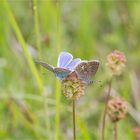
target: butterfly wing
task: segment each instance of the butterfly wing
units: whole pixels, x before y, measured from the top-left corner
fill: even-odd
[[[53,65],[48,64],[44,62],[36,61],[37,64],[39,64],[44,67],[50,71],[52,71],[54,74],[55,72],[55,74],[58,78],[63,79],[71,73],[71,71],[67,69],[63,68],[60,68],[56,67],[58,68],[51,66]]]
[[[38,64],[39,64],[44,67],[50,71],[54,72],[54,67],[51,65],[44,62],[38,61],[35,62]]]
[[[83,61],[79,64],[77,66],[75,69],[75,71],[76,71],[79,78],[84,81],[88,84],[92,82],[91,79],[96,73],[98,69],[99,65],[99,61],[97,60],[93,60],[91,61]]]
[[[65,52],[61,52],[58,58],[57,68],[58,67],[63,68],[67,68],[65,67],[72,61],[73,57],[70,53]]]
[[[62,80],[63,79],[68,76],[71,72],[70,70],[64,68],[60,68],[56,67],[58,68],[54,68],[54,72],[56,76]]]
[[[72,71],[74,70],[77,65],[81,62],[81,59],[79,58],[77,58],[73,60],[65,67],[68,69]]]

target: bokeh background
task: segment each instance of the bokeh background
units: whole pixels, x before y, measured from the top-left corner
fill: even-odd
[[[102,82],[91,85],[86,88],[85,96],[81,97],[76,103],[76,122],[77,140],[100,140],[101,136],[101,130],[102,116],[104,108],[105,99],[108,88],[109,73],[106,67],[107,59],[107,55],[114,50],[119,50],[125,53],[126,57],[126,66],[122,75],[114,78],[112,88],[111,94],[122,96],[129,104],[127,117],[118,123],[118,140],[136,140],[140,135],[140,75],[140,24],[140,2],[128,0],[111,0],[107,1],[103,0],[64,0],[60,1],[50,0],[8,0],[10,1],[0,0],[0,140],[51,140],[55,139],[68,140],[72,140],[72,106],[71,101],[65,98],[61,91],[59,80],[50,72],[45,69],[38,66],[34,63],[34,60],[42,60],[56,66],[58,56],[61,51],[71,52],[76,59],[78,57],[85,60],[98,59],[101,63],[98,71],[94,79]],[[113,140],[113,125],[107,117],[106,140]]]

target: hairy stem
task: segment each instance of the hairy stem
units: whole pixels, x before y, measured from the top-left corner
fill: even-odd
[[[105,131],[106,119],[107,107],[108,101],[110,97],[111,89],[112,82],[110,79],[109,84],[107,96],[105,102],[105,107],[103,115],[102,129],[102,140],[106,139],[105,138]]]

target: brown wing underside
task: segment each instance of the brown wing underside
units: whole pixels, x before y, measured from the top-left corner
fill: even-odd
[[[39,64],[49,70],[53,72],[54,72],[54,67],[51,65],[44,62],[36,61],[37,64]]]
[[[72,72],[70,70],[63,68],[56,67],[55,69],[54,67],[54,71],[61,72],[61,73],[66,72]]]
[[[91,60],[93,61],[88,61],[82,62],[75,68],[77,69],[75,69],[78,74],[81,78],[89,80],[87,79],[89,79],[95,75],[98,69],[99,65],[99,61],[95,60]]]

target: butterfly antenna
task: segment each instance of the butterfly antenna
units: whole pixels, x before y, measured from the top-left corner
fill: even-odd
[[[100,83],[103,81],[98,81],[100,80],[96,81],[97,82],[100,84],[100,87],[104,86]]]
[[[89,85],[90,84],[97,83],[101,83],[101,81],[97,80],[92,81],[94,80],[90,81]]]

